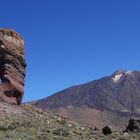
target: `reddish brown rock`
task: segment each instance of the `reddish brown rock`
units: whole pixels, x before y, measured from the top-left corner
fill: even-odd
[[[6,29],[0,29],[0,100],[3,101],[14,104],[20,104],[22,100],[24,92],[24,87],[25,69],[26,65],[24,57],[24,42],[20,35],[16,32],[12,30]]]

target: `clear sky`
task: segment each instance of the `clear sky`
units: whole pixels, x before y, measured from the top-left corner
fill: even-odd
[[[1,3],[0,14],[1,12],[0,21],[0,27],[8,27],[16,30],[22,35],[25,41],[26,58],[27,66],[27,73],[25,83],[25,92],[24,101],[29,101],[45,97],[50,95],[67,87],[83,83],[109,75],[118,69],[133,70],[140,70],[140,0],[3,0]]]

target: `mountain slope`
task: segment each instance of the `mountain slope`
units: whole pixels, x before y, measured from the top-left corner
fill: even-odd
[[[71,87],[53,95],[47,98],[42,99],[35,102],[32,104],[43,109],[51,110],[52,111],[59,114],[64,115],[71,119],[77,120],[79,114],[80,117],[80,112],[84,111],[87,114],[91,114],[95,117],[96,112],[102,112],[104,115],[96,118],[98,122],[99,117],[103,120],[104,116],[110,121],[112,119],[117,115],[117,119],[123,119],[123,116],[127,118],[131,116],[139,116],[140,112],[140,72],[138,71],[129,71],[119,70],[110,75],[98,80],[92,81],[88,83],[76,86]],[[85,122],[90,123],[90,122],[85,116],[81,119]],[[73,112],[69,111],[71,107],[71,111],[73,107]],[[117,120],[114,124],[114,127],[117,123]],[[77,115],[73,115],[76,111]],[[77,110],[74,110],[76,106]],[[93,113],[88,113],[91,112]],[[81,122],[83,121],[78,121]]]
[[[3,140],[61,140],[86,140],[90,140],[98,135],[99,139],[101,138],[99,137],[104,137],[102,133],[98,131],[98,133],[90,129],[92,128],[86,127],[82,127],[78,124],[72,121],[70,121],[62,117],[54,115],[53,114],[48,112],[44,112],[30,105],[22,105],[20,106],[10,105],[6,103],[2,102],[0,102],[0,139]]]
[[[120,140],[124,139],[127,140],[134,139],[132,140],[140,139],[140,133],[136,132],[137,133],[130,133],[126,135],[120,131],[116,132],[113,131],[113,133],[109,135],[103,135],[102,131],[96,129],[96,130],[90,126],[82,127],[78,124],[72,121],[67,120],[66,118],[54,115],[52,113],[46,112],[45,112],[30,105],[25,104],[20,106],[11,105],[3,102],[0,102],[0,139],[3,140],[107,140],[111,139],[114,140]]]

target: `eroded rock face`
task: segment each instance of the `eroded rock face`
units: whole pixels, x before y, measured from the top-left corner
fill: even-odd
[[[16,32],[12,30],[6,29],[0,29],[0,100],[3,101],[14,104],[20,104],[22,100],[24,92],[24,87],[25,69],[26,65],[24,57],[24,42],[20,35]]]

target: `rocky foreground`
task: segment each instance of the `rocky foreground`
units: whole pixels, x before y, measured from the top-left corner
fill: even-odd
[[[10,105],[6,103],[0,102],[0,140],[139,140],[140,138],[140,134],[137,129],[137,131],[129,132],[129,131],[122,133],[124,132],[112,132],[111,134],[105,135],[102,132],[102,130],[98,130],[98,128],[93,128],[89,126],[82,127],[78,124],[74,122],[70,121],[65,118],[61,117],[57,115],[56,116],[50,113],[46,112],[42,112],[41,110],[31,106],[32,105],[22,105],[20,106]],[[107,131],[108,133],[108,129],[106,129]]]

